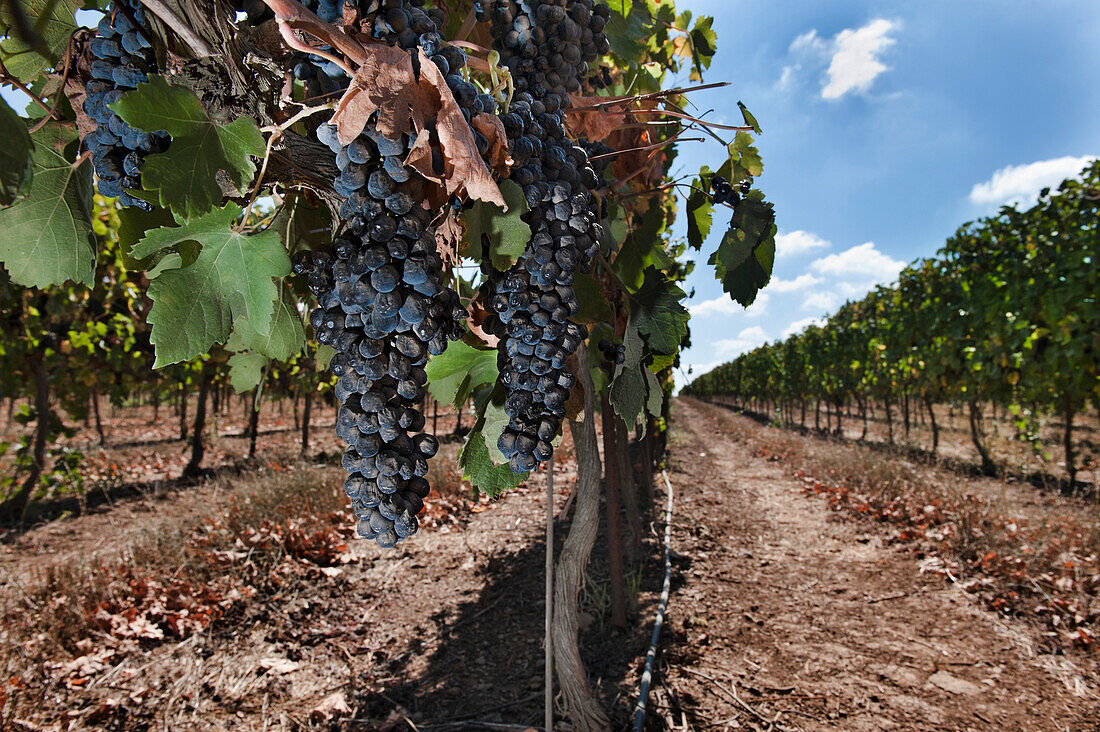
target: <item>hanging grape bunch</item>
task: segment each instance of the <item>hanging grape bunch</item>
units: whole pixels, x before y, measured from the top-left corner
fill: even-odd
[[[584,0],[569,3],[529,1],[520,6],[511,0],[483,2],[477,18],[491,21],[494,44],[513,77],[516,92],[508,112],[501,116],[514,162],[511,179],[522,187],[531,211],[524,217],[533,232],[523,255],[506,274],[487,269],[483,295],[493,311],[486,328],[500,339],[499,352],[500,380],[508,393],[504,408],[510,420],[497,444],[516,474],[531,470],[550,458],[575,378],[565,363],[587,336],[586,329],[568,319],[579,312],[573,285],[576,271],[587,272],[590,259],[597,254],[602,233],[591,191],[600,181],[584,150],[569,139],[565,130],[563,109],[569,105],[569,94],[579,92],[592,62],[608,51],[608,43],[602,32],[610,13],[607,6]]]
[[[609,366],[620,365],[625,362],[625,346],[622,344],[615,344],[607,339],[602,339],[597,345],[605,361]]]
[[[95,60],[91,64],[91,78],[85,86],[86,96],[83,106],[84,111],[96,124],[96,130],[85,137],[84,144],[90,150],[100,193],[105,196],[119,198],[121,205],[150,209],[149,204],[131,195],[128,190],[141,190],[141,169],[145,156],[166,150],[171,140],[167,134],[142,132],[129,125],[107,107],[148,79],[148,73],[156,72],[156,62],[150,43],[149,27],[139,0],[120,0],[114,3],[98,24],[97,31],[90,43],[90,50]]]
[[[347,229],[333,244],[333,254],[301,252],[295,259],[295,272],[304,275],[319,304],[310,317],[318,341],[337,350],[330,368],[340,379],[334,391],[341,404],[336,431],[349,445],[342,462],[349,475],[344,486],[358,520],[357,534],[389,548],[415,532],[429,486],[426,480],[427,462],[437,451],[436,437],[420,432],[426,423],[420,408],[426,376],[423,366],[429,354],[437,355],[464,332],[465,309],[454,291],[444,285],[443,263],[437,251],[432,221],[436,212],[425,209],[425,182],[417,172],[404,165],[414,138],[407,134],[394,139],[382,135],[372,123],[348,146],[341,146],[332,123],[318,127],[317,138],[330,147],[341,172],[333,187],[344,199],[339,213]],[[373,2],[363,20],[376,38],[407,50],[422,49],[444,74],[467,119],[493,110],[494,102],[459,75],[466,62],[464,51],[444,44],[436,28],[442,20],[437,10],[425,11],[417,4],[389,1],[383,6]]]
[[[747,178],[741,181],[736,189],[722,176],[716,175],[712,177],[710,184],[711,194],[711,202],[716,205],[723,204],[734,206],[741,200],[741,197],[747,194],[751,188],[752,182],[752,178]]]

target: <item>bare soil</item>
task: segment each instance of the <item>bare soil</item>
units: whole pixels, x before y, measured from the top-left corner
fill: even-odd
[[[673,590],[650,708],[648,729],[1100,730],[1095,657],[1084,652],[1051,653],[1033,625],[989,612],[944,577],[920,573],[918,560],[888,543],[888,528],[839,518],[821,498],[806,496],[789,466],[754,454],[749,440],[763,427],[721,408],[682,398],[675,402],[669,476],[675,492]],[[10,679],[0,721],[20,730],[346,729],[350,730],[517,729],[541,724],[544,482],[541,474],[502,501],[478,503],[392,552],[363,541],[350,544],[351,561],[338,567],[300,567],[208,627],[184,639],[111,646],[92,636],[78,653],[61,649],[42,661],[43,639],[21,638],[0,665]],[[199,487],[139,495],[101,506],[97,513],[59,520],[19,533],[0,549],[0,598],[12,603],[52,565],[99,561],[143,535],[218,514],[237,490],[230,474]],[[663,574],[660,511],[649,515],[637,572],[629,633],[605,626],[606,551],[600,536],[584,599],[583,655],[598,694],[612,711],[616,729],[628,729]],[[556,476],[557,546],[569,527],[565,504],[576,478],[567,439]],[[337,484],[340,470],[319,469],[318,481]],[[659,485],[655,505],[664,507],[664,490]]]

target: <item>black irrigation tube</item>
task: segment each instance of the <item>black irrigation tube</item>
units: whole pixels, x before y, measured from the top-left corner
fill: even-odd
[[[642,732],[645,721],[647,699],[652,678],[652,673],[660,634],[663,624],[670,593],[671,563],[670,552],[673,500],[673,491],[666,472],[662,470],[662,474],[668,493],[664,546],[665,575],[653,631],[640,686],[638,700],[635,709],[634,732]]]

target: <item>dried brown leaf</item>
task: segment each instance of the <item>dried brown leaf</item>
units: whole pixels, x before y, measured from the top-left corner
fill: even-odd
[[[591,142],[601,141],[624,124],[628,116],[626,112],[611,111],[607,109],[585,109],[594,105],[608,102],[608,97],[570,95],[571,105],[566,111],[566,125],[570,132],[573,139],[583,138]]]
[[[513,162],[510,157],[505,129],[498,116],[482,114],[476,116],[471,120],[472,126],[488,140],[488,152],[489,164],[494,173],[505,178]]]
[[[458,263],[459,256],[458,252],[462,242],[464,228],[458,217],[453,210],[448,210],[447,215],[436,229],[436,235],[437,250],[445,266],[451,266]]]
[[[478,153],[471,126],[467,123],[440,70],[423,52],[419,50],[419,79],[414,72],[411,56],[399,48],[378,44],[365,46],[365,57],[332,118],[341,144],[348,144],[364,130],[372,114],[378,113],[378,131],[390,138],[413,131],[418,133],[414,148],[406,162],[442,188],[446,196],[465,193],[470,198],[487,201],[506,208],[506,203],[489,169]],[[443,158],[442,179],[431,164],[430,145],[433,140],[423,134],[433,124]]]

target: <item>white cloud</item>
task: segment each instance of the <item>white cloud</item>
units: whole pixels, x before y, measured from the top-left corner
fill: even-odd
[[[888,35],[899,28],[899,23],[879,18],[857,29],[846,28],[829,40],[821,38],[815,29],[801,34],[794,39],[789,48],[791,54],[829,59],[821,94],[823,99],[837,99],[851,92],[866,92],[875,79],[889,69],[881,60],[881,55],[897,41]],[[780,81],[786,79],[789,66],[784,69],[784,74]],[[792,72],[797,71],[800,66],[794,65]]]
[[[756,317],[764,313],[769,297],[766,292],[760,292],[753,303],[748,308],[744,308],[738,303],[732,300],[730,296],[726,294],[719,295],[718,297],[687,306],[691,317],[699,317],[715,315],[727,316],[741,314],[751,317]]]
[[[714,343],[715,351],[719,357],[732,358],[763,344],[766,340],[764,329],[756,325],[742,330],[735,339],[720,339]]]
[[[826,318],[814,317],[811,317],[799,320],[792,323],[783,331],[781,337],[785,339],[799,332],[812,325],[821,325],[825,323]]]
[[[776,234],[776,258],[785,258],[816,250],[830,247],[830,243],[813,233],[801,230]]]
[[[774,87],[775,91],[784,92],[791,88],[794,82],[794,74],[801,69],[801,64],[785,65]]]
[[[840,304],[840,300],[837,294],[829,291],[819,291],[808,294],[803,302],[802,307],[805,310],[823,311],[828,312]]]
[[[977,205],[987,205],[1016,204],[1035,198],[1042,187],[1055,187],[1067,178],[1077,176],[1085,166],[1098,156],[1064,157],[1005,167],[995,171],[989,180],[975,185],[969,195],[970,202]]]
[[[889,282],[904,268],[905,263],[894,259],[877,250],[873,242],[866,242],[836,254],[830,254],[813,262],[810,268],[819,273],[832,276],[839,280],[865,282],[870,286],[882,282]]]
[[[880,54],[895,43],[895,39],[888,37],[889,33],[897,28],[896,23],[882,19],[877,19],[856,30],[846,29],[840,32],[833,41],[834,50],[828,70],[829,83],[822,88],[822,97],[826,99],[836,99],[852,91],[866,91],[877,77],[889,68],[878,59]]]
[[[773,276],[767,286],[768,291],[772,293],[789,293],[815,286],[823,282],[824,280],[809,273],[805,273],[790,280],[786,280]]]

